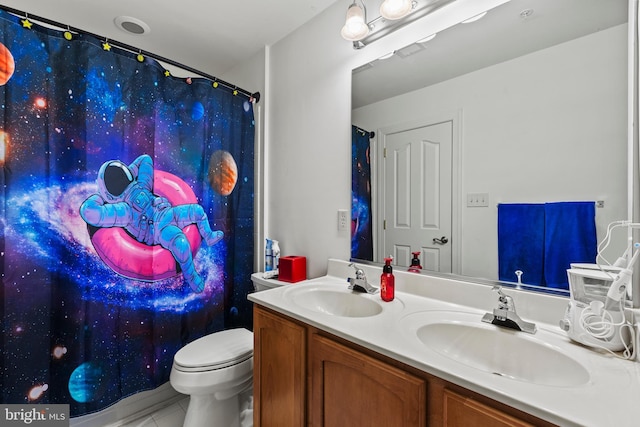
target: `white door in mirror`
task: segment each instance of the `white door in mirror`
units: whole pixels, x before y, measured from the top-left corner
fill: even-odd
[[[451,272],[452,264],[452,242],[448,239],[449,244],[443,244],[442,240],[443,236],[451,236],[452,222],[451,196],[452,185],[453,125],[451,120],[383,135],[386,152],[384,163],[384,217],[386,221],[386,228],[383,232],[383,256],[393,255],[395,266],[410,266],[412,252],[419,251],[423,254],[423,268],[428,271]]]

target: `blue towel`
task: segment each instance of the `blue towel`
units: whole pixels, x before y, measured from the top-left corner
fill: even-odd
[[[499,280],[511,282],[517,282],[517,276],[513,273],[517,270],[523,271],[522,282],[526,284],[544,286],[544,280],[543,268],[544,264],[544,237],[545,209],[544,204],[498,204],[498,226]]]
[[[569,289],[568,280],[566,270],[570,267],[570,263],[595,263],[597,254],[597,240],[595,220],[595,202],[569,202],[545,203],[545,225],[544,274],[546,286],[554,288]]]

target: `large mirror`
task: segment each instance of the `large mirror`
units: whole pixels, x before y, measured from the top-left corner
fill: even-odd
[[[609,222],[627,219],[627,68],[627,0],[512,0],[492,10],[478,21],[458,24],[438,34],[432,40],[422,40],[398,50],[390,58],[382,58],[352,70],[352,121],[355,133],[372,132],[367,160],[371,173],[371,254],[361,258],[378,263],[393,254],[397,267],[409,265],[412,252],[419,251],[423,269],[489,280],[512,280],[498,277],[498,211],[501,204],[542,204],[570,202],[593,202],[598,243],[604,238]],[[388,188],[422,181],[430,174],[434,185],[402,198]],[[421,147],[421,151],[402,148],[408,134],[422,141],[447,139],[447,146]],[[408,244],[397,245],[388,235],[396,222],[409,229]],[[607,249],[607,256],[614,259],[623,253],[627,243],[622,231]],[[528,270],[518,279],[526,284]],[[411,230],[408,223],[419,223]],[[353,205],[354,216],[360,207]]]

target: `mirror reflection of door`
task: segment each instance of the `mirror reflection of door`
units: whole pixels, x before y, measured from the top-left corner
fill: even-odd
[[[380,170],[384,171],[383,190],[385,227],[382,231],[381,241],[384,256],[393,255],[395,266],[409,266],[413,252],[421,251],[422,269],[441,272],[452,272],[452,241],[451,237],[452,219],[452,163],[453,125],[450,120],[383,135],[383,142],[386,154],[382,159],[383,164]]]

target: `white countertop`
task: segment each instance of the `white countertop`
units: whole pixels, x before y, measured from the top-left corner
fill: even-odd
[[[568,302],[566,298],[510,289],[504,291],[514,298],[517,311],[522,319],[535,322],[539,330],[534,336],[578,362],[589,372],[590,378],[586,384],[575,386],[556,386],[540,385],[495,375],[460,363],[429,349],[417,339],[411,320],[425,312],[441,312],[444,319],[449,311],[476,314],[479,323],[483,314],[496,306],[497,296],[487,284],[478,284],[412,273],[394,271],[396,278],[396,293],[393,302],[382,303],[382,313],[368,317],[342,317],[310,310],[295,303],[291,297],[295,288],[312,287],[348,285],[346,278],[353,276],[349,263],[339,260],[330,260],[327,276],[250,294],[248,298],[255,303],[261,305],[456,384],[561,426],[640,426],[640,374],[638,362],[624,360],[574,344],[558,326]],[[377,284],[381,268],[374,266],[361,266],[372,284]],[[357,294],[363,298],[381,299],[379,295]],[[254,273],[252,280],[261,280],[261,273]],[[485,323],[486,327],[499,328]]]

